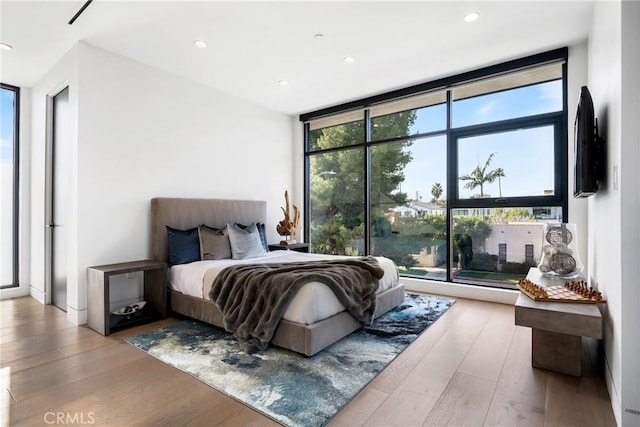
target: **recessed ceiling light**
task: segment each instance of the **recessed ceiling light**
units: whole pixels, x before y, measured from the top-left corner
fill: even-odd
[[[467,22],[472,22],[478,19],[479,17],[479,13],[475,12],[471,12],[464,17],[464,21]]]
[[[324,37],[324,35],[320,33],[314,35],[314,39],[318,40],[322,40]]]
[[[344,62],[348,63],[352,63],[355,62],[355,58],[352,56],[345,56],[344,58]]]
[[[207,43],[205,41],[201,40],[195,40],[193,43],[195,47],[201,48],[205,48],[207,47]]]
[[[9,45],[4,43],[0,43],[0,49],[3,50],[11,50],[13,49],[12,46]]]
[[[282,86],[285,86],[289,84],[290,83],[286,80],[282,79],[278,81],[278,84]]]

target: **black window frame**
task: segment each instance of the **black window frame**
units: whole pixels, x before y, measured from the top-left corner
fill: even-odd
[[[511,119],[498,122],[477,125],[451,130],[450,146],[452,161],[449,165],[453,169],[449,176],[452,180],[447,187],[448,192],[447,197],[448,208],[457,209],[472,208],[535,207],[550,205],[562,205],[567,198],[567,185],[558,179],[554,179],[554,194],[550,195],[506,197],[493,197],[473,199],[469,198],[460,198],[458,193],[459,183],[456,178],[462,174],[458,169],[458,140],[464,137],[479,136],[494,133],[528,129],[546,126],[554,126],[554,140],[563,141],[562,136],[566,126],[563,120],[564,116],[562,112],[525,117],[521,119]],[[554,176],[561,176],[566,168],[567,150],[563,153],[554,148]]]
[[[13,256],[12,275],[12,283],[4,285],[0,284],[0,289],[7,289],[19,287],[19,193],[20,159],[20,145],[19,141],[20,119],[20,89],[21,88],[0,82],[0,88],[6,90],[14,92],[14,106],[13,141],[13,180],[12,197],[13,201],[12,218],[12,252]]]
[[[556,49],[468,72],[361,99],[299,115],[300,121],[304,123],[304,237],[307,242],[310,238],[310,195],[309,158],[314,155],[346,148],[342,147],[323,150],[312,150],[309,143],[309,121],[351,111],[362,110],[365,125],[364,138],[361,144],[349,145],[348,148],[362,147],[365,152],[365,186],[364,203],[365,215],[364,240],[365,254],[371,254],[370,221],[370,169],[371,149],[374,145],[397,141],[440,135],[445,135],[447,142],[447,191],[446,219],[447,263],[446,282],[452,282],[452,268],[450,264],[453,257],[453,249],[451,232],[454,218],[453,211],[457,209],[557,206],[561,208],[563,219],[568,218],[568,117],[567,94],[568,77],[567,73],[568,47]],[[459,138],[501,131],[537,127],[548,125],[554,126],[554,194],[537,196],[499,197],[476,199],[459,199],[458,194],[458,180],[457,143]],[[554,63],[561,64],[562,70],[562,87],[563,103],[560,111],[472,125],[456,128],[452,128],[452,92],[455,86]],[[410,135],[374,141],[370,141],[370,108],[381,103],[396,101],[403,98],[441,90],[446,90],[447,125],[445,130]]]
[[[535,248],[534,244],[528,243],[529,244],[525,244],[525,262],[530,263],[536,262],[535,261]]]
[[[498,246],[498,264],[503,264],[507,262],[507,252],[508,248],[507,243],[499,243]]]

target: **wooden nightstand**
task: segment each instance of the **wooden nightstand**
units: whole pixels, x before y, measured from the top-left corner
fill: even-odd
[[[167,265],[163,262],[145,260],[92,267],[87,268],[88,280],[87,294],[88,310],[88,326],[103,335],[108,335],[114,330],[159,319],[167,318],[167,282],[166,275]],[[112,276],[140,272],[144,272],[143,297],[146,304],[142,310],[128,315],[115,315],[110,312],[110,280]]]
[[[291,250],[301,252],[308,253],[310,249],[310,247],[308,243],[297,243],[295,244],[286,245],[278,244],[269,244],[268,246],[270,251],[279,250]]]

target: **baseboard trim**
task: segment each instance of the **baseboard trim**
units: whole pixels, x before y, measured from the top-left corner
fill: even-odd
[[[605,353],[604,357],[605,379],[606,384],[610,397],[610,401],[616,422],[617,425],[622,426],[622,418],[621,403],[617,389],[612,375],[609,361],[606,352]]]
[[[46,298],[47,296],[46,292],[44,292],[41,290],[37,288],[32,285],[30,288],[30,294],[35,300],[44,305],[47,304]]]
[[[73,323],[77,325],[82,325],[87,323],[87,310],[85,309],[78,310],[70,306],[67,306],[67,319]]]

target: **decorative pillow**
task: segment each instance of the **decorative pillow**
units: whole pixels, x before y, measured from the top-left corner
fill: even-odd
[[[226,259],[231,258],[231,249],[228,236],[225,233],[225,228],[221,229],[217,229],[204,225],[198,227],[199,238],[200,256],[201,260],[209,260]]]
[[[258,229],[255,223],[253,223],[243,229],[233,224],[227,224],[227,228],[232,255],[232,259],[244,259],[261,257],[267,254],[263,246]]]
[[[260,236],[262,244],[265,250],[265,252],[269,252],[268,241],[267,243],[265,224],[258,222],[256,225],[258,229]],[[234,224],[244,230],[248,227],[247,226],[239,223]]]
[[[185,264],[200,260],[200,247],[198,227],[186,230],[181,230],[166,226],[168,238],[169,256],[169,265]]]

